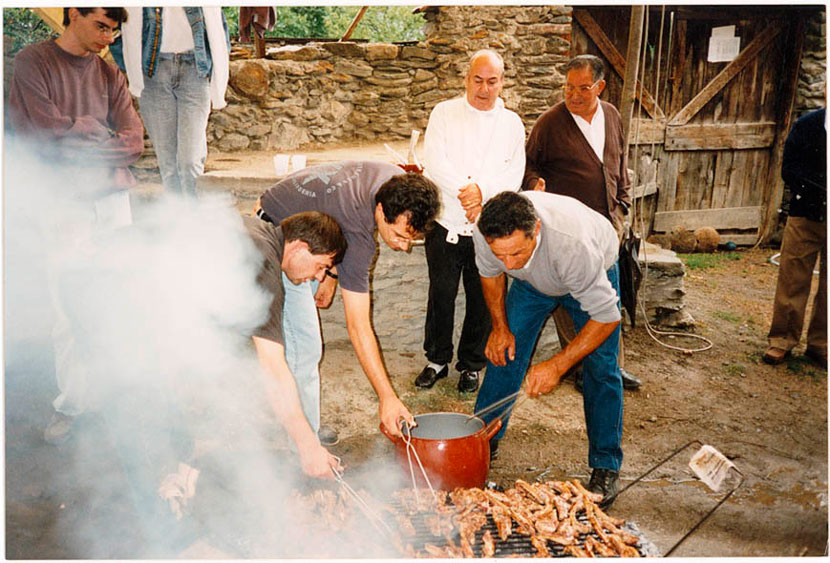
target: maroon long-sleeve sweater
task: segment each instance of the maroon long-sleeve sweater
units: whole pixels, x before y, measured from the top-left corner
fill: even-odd
[[[533,189],[538,178],[544,178],[548,192],[574,197],[608,218],[620,234],[622,227],[623,209],[619,202],[631,205],[630,184],[627,169],[626,146],[623,137],[620,114],[612,104],[600,100],[605,116],[605,145],[601,162],[580,130],[563,102],[558,103],[541,115],[534,125],[526,145],[526,166],[522,189]]]
[[[127,166],[139,158],[143,149],[143,126],[133,106],[124,76],[115,66],[107,63],[97,55],[75,56],[61,49],[54,40],[48,40],[25,48],[16,55],[9,100],[9,118],[16,135],[33,140],[39,152],[68,166],[110,169],[109,177],[101,179],[111,188],[122,189],[133,185],[135,181]],[[113,132],[101,140],[101,130]]]

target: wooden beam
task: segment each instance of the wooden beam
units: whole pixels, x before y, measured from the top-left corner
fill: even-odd
[[[628,138],[628,144],[663,144],[666,130],[666,120],[655,120],[648,118],[633,118],[631,122],[630,132]]]
[[[58,33],[62,33],[64,29],[63,20],[63,8],[30,8],[37,15],[54,31]]]
[[[643,26],[645,10],[643,6],[631,6],[628,41],[626,60],[634,63],[626,65],[621,97],[620,111],[622,123],[623,136],[624,140],[629,138],[631,120],[633,115],[634,103],[637,94],[636,90],[638,85],[637,75],[639,67],[640,52],[643,32]]]
[[[648,182],[648,183],[639,185],[632,188],[632,198],[637,199],[651,195],[657,193],[659,188],[656,182]]]
[[[784,70],[782,78],[782,87],[779,94],[777,114],[776,118],[777,126],[765,183],[766,188],[764,202],[765,209],[759,231],[759,243],[763,244],[767,243],[776,229],[778,221],[778,209],[783,198],[784,184],[781,175],[784,145],[792,124],[792,114],[797,91],[798,75],[803,47],[806,23],[804,14],[797,14],[795,18],[795,22],[790,25],[790,32],[785,53]]]
[[[667,126],[665,134],[665,151],[689,150],[759,149],[771,147],[775,136],[776,122],[760,122],[758,123],[710,124],[675,126]]]
[[[339,41],[347,41],[350,37],[364,15],[368,8],[368,6],[362,6],[352,21],[349,27]]]
[[[778,35],[782,28],[781,22],[775,20],[753,39],[748,46],[716,76],[684,107],[670,120],[669,125],[685,125],[699,111],[762,50]]]
[[[670,232],[674,227],[682,226],[689,230],[694,230],[698,228],[708,226],[717,229],[753,229],[759,226],[762,213],[762,206],[755,207],[737,207],[717,209],[707,209],[659,212],[655,213],[654,231],[661,232]]]
[[[623,79],[625,74],[626,61],[587,10],[579,9],[573,11],[573,16],[582,27],[586,33],[594,42],[609,62],[616,73]],[[653,98],[648,91],[643,88],[641,102],[642,106],[651,117],[664,118],[665,116],[662,110],[655,102]],[[641,90],[641,85],[637,80],[636,92],[638,95]]]

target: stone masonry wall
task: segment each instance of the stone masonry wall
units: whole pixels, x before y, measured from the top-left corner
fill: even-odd
[[[284,151],[342,141],[375,140],[409,136],[412,129],[425,130],[431,109],[440,102],[464,93],[463,77],[470,55],[480,48],[492,48],[505,58],[505,85],[503,95],[506,106],[524,118],[528,131],[537,117],[561,96],[562,74],[556,69],[567,61],[570,48],[571,8],[560,6],[450,6],[424,10],[426,40],[415,45],[399,45],[384,43],[313,43],[269,49],[266,59],[232,60],[226,108],[212,113],[207,131],[210,148],[222,151],[247,150],[267,150]]]
[[[797,117],[809,111],[826,106],[826,72],[827,62],[826,39],[826,9],[821,9],[814,14],[807,24],[798,82],[798,88],[796,96],[794,112]]]

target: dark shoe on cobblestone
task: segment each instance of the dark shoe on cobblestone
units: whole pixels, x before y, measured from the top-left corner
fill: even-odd
[[[431,367],[427,366],[422,371],[416,378],[414,383],[416,387],[428,389],[433,387],[436,382],[440,379],[447,377],[448,373],[449,367],[445,365],[444,368],[437,372]]]
[[[470,393],[474,392],[478,389],[479,381],[479,373],[476,371],[462,370],[459,379],[457,387],[459,392],[466,393]]]

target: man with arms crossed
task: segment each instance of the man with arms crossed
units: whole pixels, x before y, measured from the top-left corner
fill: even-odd
[[[508,192],[497,195],[484,206],[475,231],[476,260],[493,326],[486,348],[488,364],[484,381],[476,401],[475,412],[518,391],[527,373],[527,392],[531,397],[550,392],[570,368],[581,360],[584,366],[583,402],[589,443],[589,466],[594,469],[587,489],[604,496],[599,505],[604,508],[611,504],[619,490],[619,471],[623,457],[621,447],[623,402],[618,362],[620,319],[616,234],[609,221],[573,198],[533,191],[520,194]],[[578,334],[566,347],[549,359],[529,367],[532,352],[545,319],[556,306],[564,306],[574,319]],[[510,417],[491,442],[491,449],[497,449]],[[483,416],[487,422],[500,415],[509,404]],[[505,299],[506,273],[515,278]]]
[[[424,347],[428,363],[415,380],[416,387],[431,388],[437,380],[447,376],[453,353],[454,312],[459,280],[463,277],[466,301],[464,322],[458,345],[456,369],[460,372],[458,391],[473,392],[478,389],[479,373],[486,363],[484,347],[491,327],[475,263],[472,230],[482,206],[491,196],[506,190],[519,191],[525,164],[524,146],[525,128],[517,114],[505,108],[499,95],[503,87],[504,63],[501,56],[491,50],[480,50],[473,55],[465,79],[465,96],[439,103],[432,111],[425,135],[425,175],[436,183],[441,193],[442,209],[435,226],[426,236],[425,248],[430,280],[426,318]]]
[[[408,251],[413,240],[422,236],[439,211],[438,190],[431,181],[417,174],[403,174],[398,167],[387,163],[367,161],[344,161],[313,166],[289,175],[261,196],[257,212],[262,220],[277,222],[294,213],[315,210],[331,215],[341,227],[348,242],[348,248],[341,263],[321,283],[309,282],[286,289],[285,319],[308,319],[317,314],[315,306],[325,308],[331,304],[338,279],[341,285],[348,333],[362,367],[379,398],[380,420],[390,432],[400,436],[399,419],[414,423],[412,415],[396,395],[385,370],[371,320],[371,300],[369,290],[369,274],[376,248],[374,229],[391,249]],[[302,322],[285,327],[286,337],[296,344],[287,348],[288,360],[311,428],[319,431],[319,363],[323,352],[319,322]],[[336,437],[324,436],[324,442],[332,443]]]

